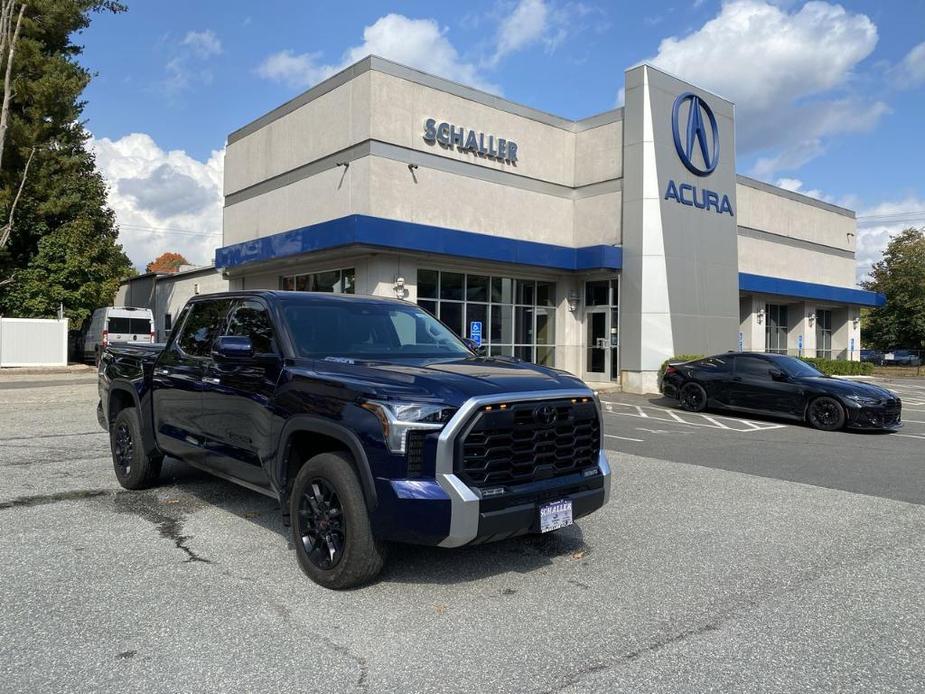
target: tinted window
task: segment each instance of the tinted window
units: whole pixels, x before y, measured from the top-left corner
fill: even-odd
[[[219,334],[230,306],[230,300],[215,300],[193,304],[189,314],[183,325],[182,333],[178,339],[178,346],[188,355],[198,357],[206,357],[210,355],[213,342]]]
[[[791,376],[796,377],[816,377],[824,375],[810,364],[800,359],[793,357],[784,357],[776,360],[773,366],[775,366]]]
[[[735,366],[736,375],[740,376],[756,378],[761,378],[770,380],[770,371],[772,364],[766,360],[756,357],[737,357]]]
[[[729,370],[730,365],[728,360],[726,358],[716,357],[710,357],[694,363],[693,365],[698,368],[703,368],[712,371],[725,371]]]
[[[274,338],[272,323],[266,309],[259,303],[252,301],[245,301],[236,307],[230,317],[224,335],[250,337],[255,354],[270,354],[278,352]]]
[[[402,306],[379,305],[366,303],[302,304],[291,303],[285,306],[284,315],[296,349],[302,356],[318,358],[354,358],[367,359],[409,356],[469,357],[471,353],[447,328],[429,314],[414,305]]]
[[[108,323],[108,332],[112,334],[141,334],[148,335],[151,331],[151,323],[150,319],[144,318],[110,317]]]

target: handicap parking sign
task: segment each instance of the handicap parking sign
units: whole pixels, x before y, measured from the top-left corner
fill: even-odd
[[[470,339],[476,343],[477,345],[481,345],[482,341],[482,322],[478,321],[471,321],[470,324]]]

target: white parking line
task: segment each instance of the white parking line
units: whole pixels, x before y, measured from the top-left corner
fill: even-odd
[[[741,433],[770,430],[784,428],[784,424],[765,422],[758,422],[730,417],[717,417],[699,413],[683,412],[653,406],[651,407],[604,401],[605,414],[613,416],[626,416],[650,420],[680,424],[686,426],[701,427],[726,430]]]
[[[893,436],[908,438],[912,438],[920,440],[925,440],[925,435],[921,435],[905,434],[894,433]]]
[[[644,442],[644,440],[642,439],[627,437],[608,434],[604,434],[605,438],[609,438],[629,441],[638,442]]]

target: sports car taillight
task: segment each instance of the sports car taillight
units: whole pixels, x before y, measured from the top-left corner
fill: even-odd
[[[670,375],[676,373],[677,373],[678,370],[673,366],[668,365],[666,369],[665,374],[666,375]]]

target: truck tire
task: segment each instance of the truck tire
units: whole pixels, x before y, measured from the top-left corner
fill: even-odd
[[[385,544],[374,538],[362,490],[351,459],[346,453],[331,452],[315,455],[303,465],[293,482],[289,502],[293,544],[301,570],[318,585],[337,590],[355,587],[371,581],[381,570],[385,557]]]
[[[149,456],[145,454],[142,442],[140,422],[135,407],[126,407],[118,413],[110,428],[110,438],[114,469],[117,480],[122,487],[132,490],[142,489],[152,486],[157,480],[161,472],[162,458]]]

